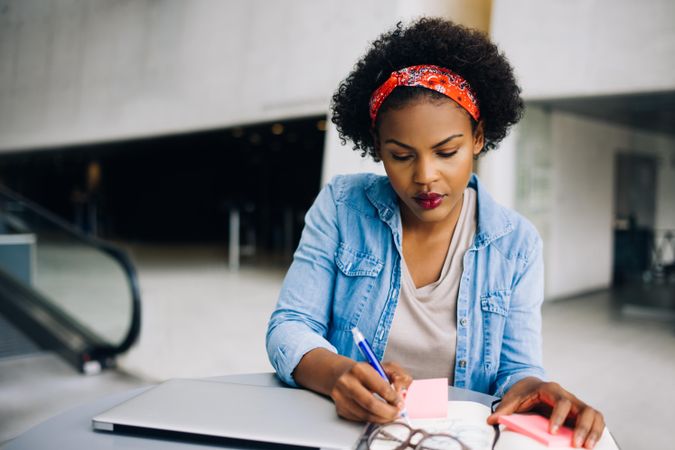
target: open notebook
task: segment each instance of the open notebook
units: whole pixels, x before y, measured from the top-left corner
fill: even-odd
[[[456,437],[473,450],[491,450],[495,432],[492,426],[487,425],[486,420],[490,413],[490,407],[474,402],[462,401],[447,401],[447,407],[448,412],[447,417],[434,419],[412,419],[410,422],[413,428],[419,428],[431,433],[448,433]],[[567,446],[547,446],[531,438],[510,430],[502,426],[499,439],[495,448],[499,450],[538,450],[552,448],[561,449],[573,447]],[[618,450],[617,446],[606,428],[603,437],[596,445],[595,450]],[[375,450],[391,450],[391,444],[386,442],[376,443],[370,449]]]
[[[410,419],[410,424],[413,428],[425,430],[430,433],[447,433],[456,437],[472,450],[491,450],[495,434],[494,428],[486,423],[486,419],[492,413],[488,406],[476,402],[466,401],[447,401],[447,379],[434,379],[432,380],[416,380],[410,388],[406,403]],[[529,437],[501,425],[499,438],[495,449],[500,450],[538,450],[550,448],[562,449],[573,448],[569,445],[554,444],[550,446],[545,445]],[[596,445],[595,450],[619,450],[608,430],[606,428],[603,435]],[[388,450],[392,448],[390,442],[378,441],[370,449],[375,450]]]

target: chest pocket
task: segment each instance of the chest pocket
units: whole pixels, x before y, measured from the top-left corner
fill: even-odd
[[[360,276],[377,277],[384,264],[376,257],[368,253],[352,249],[345,244],[341,242],[335,256],[335,262],[341,272],[347,276]]]
[[[354,249],[341,242],[335,254],[335,263],[339,271],[335,283],[333,310],[333,319],[335,327],[341,330],[349,330],[357,325],[367,301],[370,297],[384,264],[380,259],[370,253]]]
[[[481,309],[485,312],[495,313],[506,317],[508,313],[511,293],[510,289],[506,289],[490,292],[481,296]]]
[[[499,367],[499,359],[502,345],[505,322],[509,312],[510,299],[511,293],[510,289],[491,291],[481,296],[480,300],[482,316],[483,334],[484,343],[483,348],[485,369],[489,373],[496,372]]]

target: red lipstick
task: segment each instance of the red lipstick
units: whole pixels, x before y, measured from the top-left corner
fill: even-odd
[[[443,200],[444,195],[437,193],[432,192],[426,193],[425,191],[414,196],[413,198],[422,208],[430,210],[435,208],[439,206]]]

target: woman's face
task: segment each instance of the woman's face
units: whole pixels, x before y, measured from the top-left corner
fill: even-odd
[[[400,199],[403,225],[454,223],[461,210],[463,194],[472,173],[474,156],[481,152],[484,142],[482,126],[477,127],[476,134],[472,133],[471,122],[468,113],[452,100],[439,99],[429,100],[420,99],[402,107],[384,111],[379,119],[379,127],[376,133],[376,147],[392,186]]]

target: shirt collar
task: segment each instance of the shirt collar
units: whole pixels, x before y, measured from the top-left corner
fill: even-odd
[[[477,249],[487,246],[493,241],[513,231],[513,225],[506,213],[505,208],[497,204],[480,182],[476,174],[472,174],[468,186],[477,191],[477,205],[478,213],[477,228],[473,248]],[[389,225],[397,239],[396,243],[400,246],[400,219],[398,199],[396,194],[386,176],[374,178],[366,187],[366,196],[376,209],[381,220]]]
[[[388,177],[384,176],[377,176],[365,187],[366,196],[376,209],[381,220],[387,224],[392,230],[394,237],[396,246],[401,250],[401,222],[399,208],[398,198],[389,181]]]
[[[476,235],[474,239],[474,248],[477,249],[487,246],[493,241],[504,236],[513,230],[513,225],[506,212],[506,208],[498,204],[480,182],[476,174],[472,174],[468,186],[477,190],[477,204],[478,214]]]

